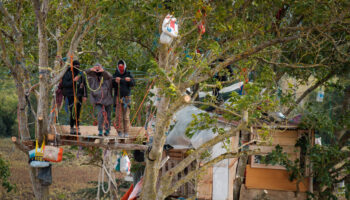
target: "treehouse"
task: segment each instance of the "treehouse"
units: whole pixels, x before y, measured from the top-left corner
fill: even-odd
[[[240,199],[248,200],[266,197],[270,199],[306,199],[306,192],[312,190],[312,180],[308,179],[298,180],[298,186],[296,180],[290,181],[289,174],[284,166],[280,165],[268,165],[261,162],[262,156],[266,155],[274,149],[276,145],[280,145],[291,161],[299,159],[301,167],[305,168],[305,176],[309,175],[311,170],[308,166],[308,161],[301,149],[294,145],[301,139],[307,139],[314,142],[314,135],[313,131],[299,129],[296,125],[283,124],[285,125],[277,124],[266,127],[251,127],[250,132],[238,132],[235,136],[231,136],[229,145],[220,142],[210,149],[210,155],[207,159],[194,161],[179,173],[174,176],[173,182],[180,180],[194,170],[198,169],[210,160],[226,152],[236,152],[241,144],[249,142],[245,150],[255,150],[260,152],[258,154],[248,156],[247,162],[243,164],[242,184],[237,186],[240,193]],[[194,197],[205,200],[214,199],[234,199],[234,187],[239,178],[238,158],[231,158],[220,161],[197,175],[197,179],[194,179],[180,187],[176,192],[170,196],[178,198],[178,197],[189,198]],[[188,106],[182,109],[176,115],[177,120],[173,128],[169,133],[166,143],[174,148],[163,151],[163,159],[169,156],[169,160],[164,164],[159,173],[164,174],[174,167],[190,154],[192,149],[196,149],[202,144],[215,136],[210,130],[202,130],[197,132],[189,139],[183,134],[192,118],[189,116],[203,112],[196,108]],[[230,126],[236,124],[233,122],[228,122],[222,119],[218,121],[218,126],[226,129]],[[268,136],[269,141],[264,143],[250,141],[261,141]]]
[[[287,200],[292,199],[306,199],[306,192],[312,190],[312,181],[309,177],[302,180],[299,180],[298,185],[296,180],[290,181],[290,175],[284,166],[278,165],[269,165],[261,163],[261,156],[266,155],[274,149],[276,145],[280,145],[291,161],[298,159],[300,160],[300,167],[304,168],[305,172],[304,176],[309,176],[311,168],[309,166],[308,161],[303,150],[296,146],[297,141],[305,139],[311,141],[312,145],[314,144],[314,132],[310,130],[300,130],[297,126],[289,125],[279,125],[270,130],[269,133],[271,139],[270,143],[249,145],[249,149],[252,150],[260,149],[261,154],[249,156],[245,172],[245,181],[241,188],[240,199],[254,199],[258,197],[266,197],[270,199],[283,199]],[[250,135],[249,135],[251,139],[259,138],[259,132],[263,130],[259,127],[255,127]],[[297,197],[296,192],[298,192]]]

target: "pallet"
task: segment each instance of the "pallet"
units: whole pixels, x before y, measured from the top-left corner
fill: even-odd
[[[108,140],[108,143],[112,144],[115,143],[131,144],[137,141],[145,141],[146,137],[145,133],[146,133],[145,129],[142,127],[130,127],[129,137],[127,138],[123,137],[119,137],[116,130],[112,128],[109,135],[107,136],[98,136],[98,131],[96,126],[80,126],[78,131],[82,134],[80,135],[75,134],[70,134],[70,128],[69,126],[61,125],[56,125],[55,127],[57,134],[59,140],[64,141],[90,142],[94,142],[98,143],[103,140],[105,141]],[[56,133],[52,133],[55,134],[56,136]]]

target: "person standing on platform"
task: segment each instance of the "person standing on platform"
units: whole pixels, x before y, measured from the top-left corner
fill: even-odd
[[[117,67],[115,72],[113,76],[113,80],[114,94],[116,109],[116,118],[118,126],[117,128],[118,134],[121,137],[127,137],[129,136],[130,124],[130,105],[131,99],[130,97],[131,93],[131,89],[135,84],[133,77],[129,71],[127,70],[127,66],[124,60],[119,60],[117,64]]]
[[[94,66],[86,71],[87,75],[87,80],[90,91],[91,89],[90,96],[90,102],[94,105],[97,110],[98,114],[98,135],[103,137],[103,128],[105,131],[104,135],[107,136],[110,134],[111,118],[111,114],[113,101],[112,92],[112,76],[109,72],[105,71],[101,64],[97,63]]]
[[[87,93],[86,82],[85,78],[79,69],[80,68],[80,64],[78,60],[74,60],[73,63],[73,71],[69,68],[68,68],[61,81],[62,93],[68,103],[69,110],[70,114],[70,134],[76,134],[76,128],[78,131],[79,129],[79,122],[81,107],[83,102],[86,102],[87,97]],[[76,98],[74,102],[74,97]],[[80,135],[80,132],[77,133]],[[75,130],[74,126],[76,126]]]

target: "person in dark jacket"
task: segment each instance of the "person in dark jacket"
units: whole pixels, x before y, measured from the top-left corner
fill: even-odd
[[[75,131],[74,125],[77,125],[77,129],[79,129],[79,121],[82,102],[85,102],[87,98],[87,93],[86,82],[85,78],[81,72],[79,71],[80,65],[79,61],[74,59],[73,64],[73,71],[72,73],[71,68],[68,68],[61,81],[62,91],[63,95],[68,101],[69,108],[70,114],[70,134],[76,134],[76,130]],[[74,95],[76,98],[75,105],[74,103]],[[73,80],[74,82],[74,87],[76,88],[73,88]],[[75,91],[75,96],[74,94]]]
[[[108,72],[103,69],[101,64],[97,63],[91,68],[87,70],[87,83],[91,90],[90,95],[90,102],[94,105],[97,110],[98,114],[98,131],[99,131],[98,135],[101,136],[103,135],[103,127],[105,131],[104,135],[107,136],[110,134],[111,116],[112,106],[113,102],[112,89],[112,75]]]
[[[118,134],[121,137],[128,137],[129,130],[130,126],[130,103],[131,99],[130,97],[131,93],[131,89],[135,84],[133,77],[129,71],[127,71],[127,66],[124,60],[119,60],[117,64],[117,67],[115,72],[113,76],[113,80],[114,94],[116,100],[115,105],[116,103],[116,118],[118,126],[117,128]]]

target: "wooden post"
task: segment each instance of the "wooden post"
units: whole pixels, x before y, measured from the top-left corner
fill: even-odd
[[[239,200],[241,186],[243,182],[245,170],[246,168],[248,157],[247,155],[244,155],[240,157],[238,162],[236,175],[234,183],[233,192],[233,199],[235,200]],[[242,143],[245,142],[249,141],[249,132],[241,131],[241,138]]]

